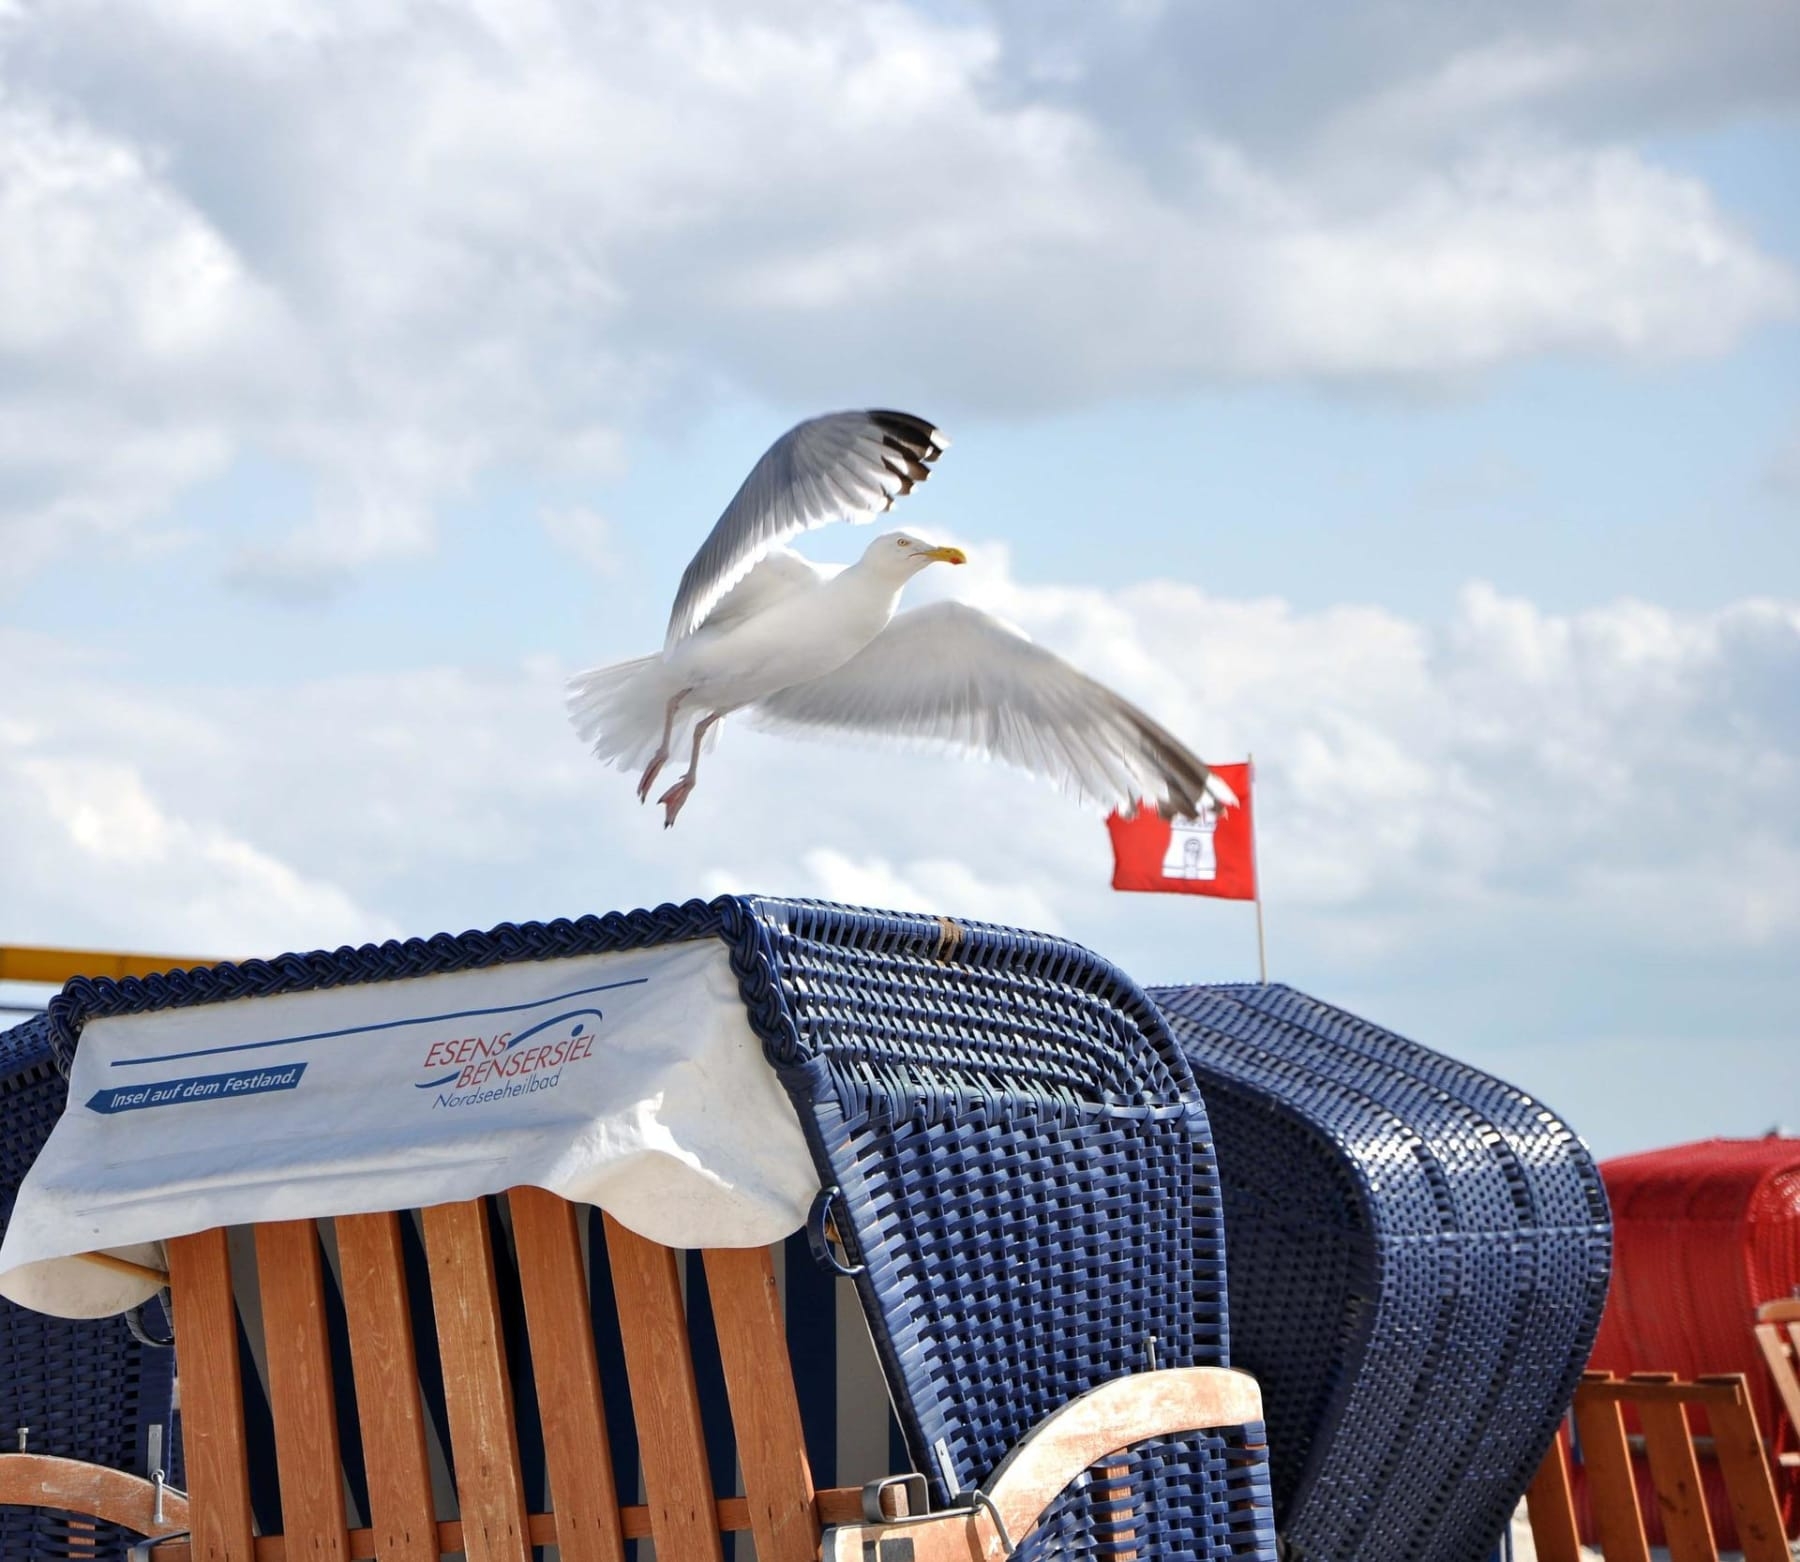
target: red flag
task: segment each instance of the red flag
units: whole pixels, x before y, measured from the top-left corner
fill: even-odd
[[[1114,812],[1107,820],[1115,857],[1114,890],[1189,894],[1244,900],[1257,898],[1252,812],[1253,808],[1251,766],[1246,763],[1214,766],[1213,771],[1237,795],[1239,806],[1222,808],[1209,796],[1203,800],[1199,819],[1164,820],[1153,806],[1143,805],[1130,817]]]

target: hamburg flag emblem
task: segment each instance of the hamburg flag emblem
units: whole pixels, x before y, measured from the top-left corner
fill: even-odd
[[[1113,889],[1124,891],[1176,893],[1244,900],[1256,899],[1252,780],[1250,764],[1213,766],[1215,774],[1236,793],[1240,806],[1225,808],[1206,796],[1197,819],[1163,819],[1153,807],[1140,805],[1130,816],[1114,812],[1107,821],[1114,853]]]

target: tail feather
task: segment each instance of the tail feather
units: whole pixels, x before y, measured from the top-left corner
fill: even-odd
[[[650,656],[583,672],[567,683],[565,702],[575,731],[601,761],[628,770],[643,765],[654,752],[661,738],[668,700],[678,691],[660,656]]]

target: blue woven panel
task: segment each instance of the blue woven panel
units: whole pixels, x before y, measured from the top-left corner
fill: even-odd
[[[1274,1562],[1275,1550],[1263,1423],[1255,1422],[1226,1431],[1147,1440],[1085,1472],[1053,1501],[1042,1522],[1013,1553],[1015,1562],[1046,1562],[1067,1558],[1134,1558],[1144,1562],[1209,1562],[1230,1558]]]
[[[87,1018],[712,937],[726,942],[750,1022],[794,1101],[823,1180],[842,1189],[837,1228],[851,1256],[866,1265],[857,1282],[909,1451],[941,1500],[984,1479],[1030,1427],[1079,1393],[1146,1365],[1152,1338],[1160,1366],[1227,1364],[1221,1201],[1206,1117],[1190,1068],[1157,1011],[1129,979],[1087,951],[1043,936],[802,902],[729,897],[711,902],[301,955],[119,981],[76,979],[50,1005],[51,1042],[66,1061]],[[1179,1553],[1211,1488],[1175,1500],[1172,1475],[1146,1487],[1146,1544]],[[1260,1556],[1269,1536],[1265,1509],[1225,1507],[1240,1514],[1238,1550],[1203,1554]]]
[[[1542,1104],[1489,1076],[1283,986],[1157,988],[1151,992],[1188,1055],[1209,1104],[1224,1191],[1236,1362],[1263,1385],[1277,1519],[1292,1554],[1309,1562],[1475,1562],[1488,1556],[1536,1468],[1586,1359],[1606,1294],[1611,1228],[1597,1168],[1573,1132]]]
[[[89,1321],[51,1318],[0,1299],[0,1446],[15,1448],[18,1428],[28,1428],[30,1451],[79,1459],[146,1475],[147,1427],[159,1423],[164,1429],[164,1449],[169,1451],[174,1352],[142,1344],[121,1317]],[[67,1084],[52,1060],[49,1021],[37,1017],[0,1035],[0,1233],[9,1221],[19,1185],[62,1110]],[[0,1509],[0,1558],[7,1562],[54,1562],[73,1557],[121,1562],[133,1537],[111,1526],[69,1532],[67,1516],[43,1510]],[[167,1466],[175,1483],[180,1480],[179,1464]],[[161,1309],[151,1308],[158,1325]]]
[[[793,1036],[778,1056],[827,1179],[843,1189],[849,1251],[868,1266],[857,1281],[915,1467],[928,1475],[938,1502],[985,1479],[1032,1425],[1079,1393],[1145,1366],[1149,1339],[1162,1366],[1226,1365],[1223,1250],[1216,1179],[1203,1109],[1180,1051],[1137,987],[1093,954],[1055,939],[965,924],[952,948],[936,919],[881,916],[816,905],[758,902]]]

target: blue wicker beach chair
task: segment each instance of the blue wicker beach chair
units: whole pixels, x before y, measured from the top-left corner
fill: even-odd
[[[147,1476],[160,1467],[179,1485],[178,1445],[172,1429],[173,1352],[167,1345],[167,1319],[155,1303],[138,1319],[71,1320],[47,1316],[0,1299],[0,1448],[56,1455]],[[38,1016],[0,1035],[0,1232],[10,1217],[19,1184],[62,1110],[68,1086],[53,1061],[48,1020]],[[0,1509],[0,1558],[8,1562],[119,1559],[133,1538],[120,1528],[45,1509]]]
[[[1234,1358],[1263,1385],[1279,1531],[1291,1557],[1316,1562],[1475,1562],[1489,1555],[1544,1454],[1586,1361],[1607,1289],[1611,1224],[1595,1164],[1575,1134],[1541,1103],[1491,1077],[1282,985],[1163,987],[1150,992],[1188,1056],[1207,1101],[1224,1191]]]
[[[794,1106],[819,1186],[804,1254],[787,1244],[785,1288],[792,1386],[740,1400],[745,1352],[771,1348],[738,1280],[768,1258],[712,1249],[691,1265],[684,1321],[646,1320],[639,1302],[673,1286],[677,1260],[606,1218],[578,1243],[567,1205],[529,1189],[505,1197],[426,1210],[422,1263],[409,1216],[339,1216],[327,1255],[350,1242],[434,1311],[441,1361],[388,1314],[411,1390],[382,1404],[414,1429],[371,1437],[358,1331],[369,1319],[372,1262],[345,1263],[323,1284],[312,1231],[257,1225],[255,1257],[263,1317],[308,1320],[293,1339],[272,1328],[268,1338],[336,1387],[341,1433],[329,1435],[313,1407],[309,1438],[285,1436],[282,1390],[270,1362],[279,1509],[289,1552],[319,1521],[371,1538],[395,1531],[382,1507],[420,1489],[426,1444],[452,1455],[461,1517],[438,1508],[439,1539],[474,1556],[516,1557],[522,1536],[575,1555],[557,1527],[585,1509],[613,1537],[651,1536],[667,1556],[719,1556],[720,1531],[754,1530],[759,1560],[807,1554],[770,1514],[801,1512],[830,1555],[890,1554],[860,1523],[856,1494],[817,1490],[800,1448],[819,1419],[801,1314],[821,1312],[818,1271],[835,1269],[860,1300],[910,1463],[935,1507],[975,1501],[964,1527],[976,1539],[1044,1468],[1045,1448],[1112,1450],[1071,1470],[1016,1555],[1274,1558],[1267,1455],[1253,1388],[1241,1374],[1168,1371],[1228,1365],[1220,1199],[1205,1111],[1186,1060],[1144,994],[1105,961],[1062,941],[998,928],[789,901],[733,898],[126,980],[74,980],[50,1005],[50,1036],[65,1067],[92,1019],[699,941],[722,943],[748,1023]],[[237,1387],[240,1353],[211,1347],[195,1377],[182,1327],[228,1331],[235,1286],[221,1231],[170,1241],[185,1421],[212,1451],[191,1473],[195,1555],[248,1556],[253,1428]],[[1092,1440],[1137,1386],[1186,1400],[1175,1428],[1122,1445]],[[553,1259],[593,1307],[593,1328],[567,1333],[567,1310],[542,1307]],[[335,1369],[331,1299],[340,1284],[349,1316],[358,1417],[341,1415],[351,1374]],[[735,1427],[707,1423],[705,1382],[721,1361]],[[486,1400],[517,1410],[506,1431],[470,1413],[471,1373]],[[525,1444],[539,1436],[546,1454],[547,1492],[527,1491]],[[1231,1417],[1199,1420],[1200,1378],[1219,1389]],[[611,1432],[610,1478],[598,1483],[593,1452],[603,1423]],[[919,1529],[893,1533],[900,1549],[938,1556]],[[590,1373],[605,1411],[568,1388]],[[501,1440],[469,1459],[471,1431]],[[769,1436],[788,1406],[796,1436]],[[530,1329],[507,1329],[514,1298]]]

